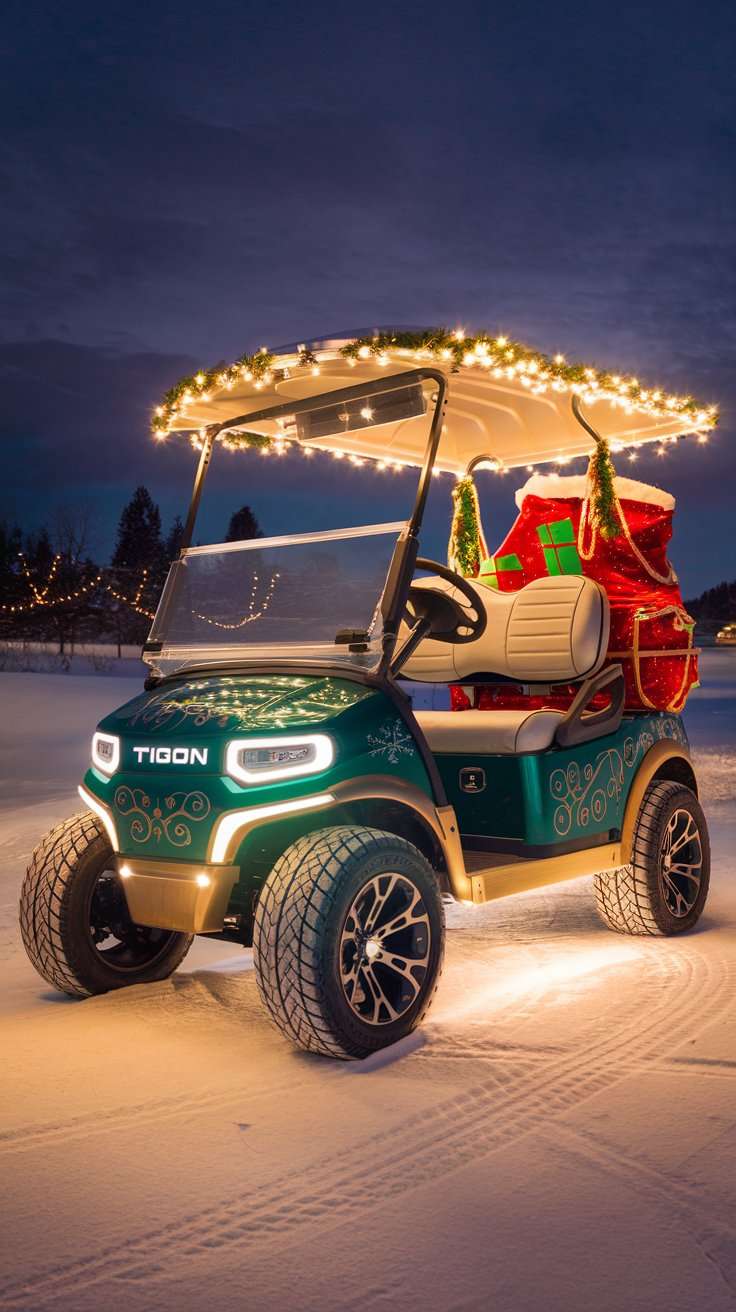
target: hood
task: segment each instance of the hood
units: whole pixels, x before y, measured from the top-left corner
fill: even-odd
[[[265,732],[313,726],[332,719],[373,693],[375,689],[338,677],[283,674],[256,674],[191,678],[141,694],[104,719],[99,726],[104,731],[123,733],[134,731],[137,737],[159,735],[168,739],[201,734],[209,737],[223,733]]]

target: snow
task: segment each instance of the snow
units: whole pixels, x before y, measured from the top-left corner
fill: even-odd
[[[256,1309],[385,1312],[389,1309],[515,1312],[646,1312],[733,1308],[736,1298],[736,858],[736,652],[711,651],[686,713],[711,826],[714,861],[712,894],[699,931],[681,940],[640,940],[612,935],[596,918],[588,879],[477,908],[451,908],[445,973],[423,1030],[367,1062],[345,1065],[298,1053],[271,1027],[258,1001],[250,952],[200,939],[172,980],[76,1003],[52,992],[26,962],[16,928],[17,891],[31,847],[52,824],[78,808],[74,794],[96,719],[137,690],[129,679],[35,674],[1,675],[0,921],[2,1078],[0,1132],[1,1308],[94,1312],[117,1303],[129,1312]]]

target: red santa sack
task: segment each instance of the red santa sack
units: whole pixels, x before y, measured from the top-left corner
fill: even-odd
[[[616,476],[614,483],[620,530],[617,537],[608,540],[599,533],[591,514],[586,476],[533,475],[515,495],[519,516],[495,554],[481,564],[478,582],[503,591],[516,591],[534,578],[559,574],[584,574],[602,584],[610,601],[611,624],[607,663],[621,663],[626,677],[626,709],[680,712],[693,685],[697,684],[697,655],[693,646],[694,622],[684,608],[677,577],[665,554],[671,537],[675,498],[658,488]],[[510,705],[508,690],[479,690],[476,706]],[[566,693],[560,690],[557,698],[564,704]]]

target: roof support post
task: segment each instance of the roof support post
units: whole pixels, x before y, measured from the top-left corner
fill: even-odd
[[[211,458],[216,436],[221,426],[215,425],[207,429],[195,476],[189,508],[181,542],[181,551],[186,550],[191,544],[194,529],[202,493],[205,478]]]

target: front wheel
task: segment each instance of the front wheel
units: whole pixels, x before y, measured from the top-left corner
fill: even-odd
[[[263,888],[256,911],[254,931],[254,958],[260,995],[278,1027],[303,1049],[345,1059],[363,1057],[406,1036],[419,1024],[432,999],[441,970],[444,946],[444,913],[437,877],[427,861],[410,842],[382,830],[342,826],[315,832],[293,843],[277,861]]]
[[[708,894],[710,867],[710,850],[707,826],[702,809],[694,793],[680,783],[662,780],[651,783],[644,796],[634,830],[631,865],[594,876],[594,884],[598,911],[608,926],[616,931],[636,935],[674,935],[690,930],[700,918]]]
[[[141,926],[132,921],[107,836],[97,817],[90,811],[69,818],[52,830],[34,851],[21,891],[20,922],[23,943],[31,962],[43,978],[64,993],[87,997],[129,985],[165,979],[174,972],[190,947],[193,937],[179,932]]]

